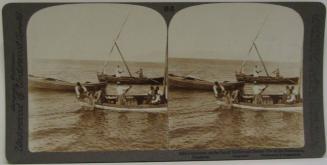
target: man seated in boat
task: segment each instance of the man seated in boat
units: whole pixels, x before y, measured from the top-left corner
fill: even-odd
[[[268,86],[269,85],[260,85],[256,83],[258,82],[254,81],[254,83],[253,88],[252,86],[254,96],[253,103],[254,104],[261,104],[263,103],[262,94],[264,91]]]
[[[285,103],[288,97],[289,95],[290,97],[291,92],[291,88],[287,85],[286,84],[285,91],[283,91],[283,95],[282,102]]]
[[[79,82],[77,82],[75,88],[76,97],[79,99],[83,99],[87,97],[88,97],[88,92],[86,87],[84,86]]]
[[[115,73],[115,77],[119,77],[118,78],[122,76],[123,71],[124,72],[122,69],[121,67],[120,69],[120,65],[117,65],[116,72]]]
[[[154,95],[152,97],[151,104],[160,104],[161,102],[161,96],[160,92],[161,94],[160,89],[158,85],[154,90]]]
[[[152,100],[155,94],[155,92],[154,85],[153,87],[151,84],[150,89],[147,94],[147,100],[146,101],[147,103],[151,103]]]
[[[258,67],[256,64],[255,67],[253,71],[253,76],[255,77],[259,77],[259,73],[262,72]]]
[[[141,68],[136,72],[134,73],[137,73],[139,76],[139,78],[145,78],[143,73],[143,69]]]
[[[297,97],[297,94],[294,89],[294,86],[288,87],[287,85],[288,89],[287,96],[285,103],[286,101],[286,104],[293,104],[297,102],[296,95]]]
[[[121,105],[125,105],[126,103],[126,94],[132,86],[128,85],[130,86],[121,85],[121,84],[118,80],[116,88],[118,96],[118,99],[117,104]]]

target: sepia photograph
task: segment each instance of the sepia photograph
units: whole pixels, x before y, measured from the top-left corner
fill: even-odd
[[[29,119],[29,151],[34,152],[100,151],[127,150],[160,150],[167,149],[168,128],[166,83],[167,67],[166,63],[167,31],[167,26],[162,16],[152,9],[140,6],[123,4],[75,4],[71,5],[59,5],[45,8],[35,13],[28,22],[27,35],[28,74]]]
[[[304,146],[303,118],[302,73],[303,41],[304,29],[301,17],[295,10],[277,5],[252,3],[247,4],[236,3],[213,4],[197,5],[182,10],[176,13],[171,22],[168,30],[169,38],[168,82],[169,86],[168,107],[169,129],[169,147],[174,150],[185,149],[254,149],[277,148],[300,148]]]
[[[304,28],[302,20],[297,12],[289,8],[270,4],[247,3],[200,4],[177,11],[168,24],[163,16],[152,9],[140,6],[124,4],[82,4],[60,5],[45,8],[35,13],[29,21],[27,31],[29,131],[28,145],[31,152],[107,151],[209,149],[254,149],[277,148],[300,148],[304,146],[302,77],[303,39]]]
[[[198,161],[315,158],[323,157],[326,151],[325,142],[323,82],[324,34],[325,30],[326,8],[324,3],[318,2],[122,2],[31,3],[27,2],[5,4],[2,9],[3,29],[4,76],[5,138],[5,154],[8,163],[93,163]]]

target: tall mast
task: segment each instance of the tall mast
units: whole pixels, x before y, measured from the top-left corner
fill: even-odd
[[[303,99],[303,50],[301,49],[302,50],[301,53],[300,62],[299,60],[300,64],[300,71],[298,87],[298,94],[301,100]]]
[[[261,62],[268,77],[269,75],[269,74],[266,67],[264,62],[260,54],[256,44],[257,43],[253,42],[254,47]]]
[[[130,76],[131,77],[133,77],[126,62],[119,47],[116,41],[114,41],[114,45],[115,45],[121,57],[124,64],[127,69]]]
[[[267,20],[268,16],[268,14],[267,14],[263,22],[256,35],[252,41],[251,47],[250,48],[247,54],[247,56],[249,56],[254,46],[255,42],[261,33],[264,26]],[[240,72],[242,72],[243,68],[243,67],[247,61],[248,60],[244,59],[241,65]]]
[[[165,63],[164,78],[163,84],[164,88],[163,93],[165,98],[166,98],[167,101],[168,99],[168,94],[167,96],[168,86],[168,49],[169,51],[168,46],[168,29],[167,27],[166,42],[165,58]]]
[[[118,32],[114,40],[113,41],[112,47],[111,48],[109,52],[109,56],[111,55],[115,46],[115,43],[119,38],[123,29],[123,28],[125,25],[129,17],[130,13],[129,11],[124,21],[121,26],[121,27]],[[108,61],[106,61],[103,67],[103,71],[102,71],[104,74],[104,70],[106,66],[108,63]]]

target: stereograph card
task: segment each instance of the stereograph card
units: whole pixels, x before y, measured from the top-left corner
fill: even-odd
[[[112,162],[253,159],[300,158],[321,157],[325,152],[325,140],[323,114],[323,53],[325,21],[325,6],[319,2],[223,3],[178,2],[154,3],[147,2],[133,3],[11,3],[3,6],[3,16],[6,94],[6,150],[7,158],[10,163]]]

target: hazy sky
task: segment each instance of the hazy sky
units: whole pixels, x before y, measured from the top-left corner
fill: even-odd
[[[275,5],[265,4],[236,4],[218,4],[202,5],[188,8],[181,11],[175,15],[169,29],[169,57],[196,58],[231,59],[238,59],[242,60],[245,58],[254,38],[262,25],[267,16],[266,22],[256,42],[259,50],[264,60],[271,61],[276,61],[299,62],[302,57],[303,33],[303,25],[302,20],[298,14],[292,9]],[[250,60],[259,60],[253,49],[249,57]]]
[[[27,33],[28,55],[29,59],[35,58],[101,60],[121,60],[116,49],[111,56],[108,55],[114,39],[127,15],[131,13],[119,39],[118,43],[127,61],[147,61],[164,62],[167,29],[163,18],[156,12],[148,8],[130,5],[110,4],[76,4],[72,5],[62,5],[43,9],[33,15],[28,25]],[[266,22],[256,42],[259,50],[265,61],[280,61],[297,62],[301,60],[302,56],[303,32],[303,24],[299,15],[291,9],[275,5],[265,4],[256,4],[234,3],[232,4],[213,4],[190,7],[179,12],[175,15],[169,28],[169,57],[228,59],[245,59],[249,49],[256,34],[267,16]],[[249,60],[259,60],[253,50]]]
[[[113,44],[113,40],[116,36],[121,26],[130,11],[130,15],[123,29],[120,37],[117,42],[127,61],[145,61],[164,62],[165,56],[167,27],[161,15],[151,9],[138,6],[114,4],[76,4],[72,5],[63,5],[47,8],[39,11],[33,15],[28,25],[27,33],[28,53],[29,59],[36,58],[67,59],[92,60],[121,60],[116,48],[111,57],[108,54]]]

